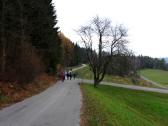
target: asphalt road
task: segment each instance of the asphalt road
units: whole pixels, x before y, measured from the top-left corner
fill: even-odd
[[[0,126],[79,126],[80,122],[80,117],[81,99],[81,95],[79,86],[77,80],[73,80],[69,81],[67,79],[64,83],[60,82],[38,95],[34,96],[23,101],[6,108],[0,111]]]

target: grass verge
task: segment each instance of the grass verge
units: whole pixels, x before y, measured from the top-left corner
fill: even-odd
[[[97,88],[93,88],[93,85],[83,84],[81,84],[81,89],[83,93],[83,111],[81,115],[83,122],[82,120],[81,126],[167,126],[168,124],[168,94],[164,94],[148,92],[131,90],[127,89],[113,87],[109,86],[101,85]]]

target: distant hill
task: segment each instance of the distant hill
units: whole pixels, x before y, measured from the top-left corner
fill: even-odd
[[[168,57],[164,58],[167,64],[168,62]]]

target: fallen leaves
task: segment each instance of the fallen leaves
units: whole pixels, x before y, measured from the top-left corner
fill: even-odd
[[[23,100],[36,94],[41,92],[46,89],[50,86],[54,84],[55,81],[56,83],[56,78],[54,76],[50,76],[46,74],[42,74],[39,76],[31,83],[23,85],[22,86],[16,82],[0,82],[0,109],[2,109],[4,107],[8,106],[12,104]]]

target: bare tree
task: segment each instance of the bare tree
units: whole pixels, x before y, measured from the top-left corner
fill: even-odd
[[[89,25],[83,26],[77,31],[81,38],[81,39],[85,46],[87,52],[87,56],[90,68],[93,73],[94,77],[94,87],[98,87],[97,86],[103,79],[106,73],[107,66],[108,66],[114,54],[124,49],[127,42],[125,38],[127,35],[127,30],[121,25],[117,25],[113,27],[110,20],[106,18],[101,18],[97,16],[93,18],[93,19]]]

